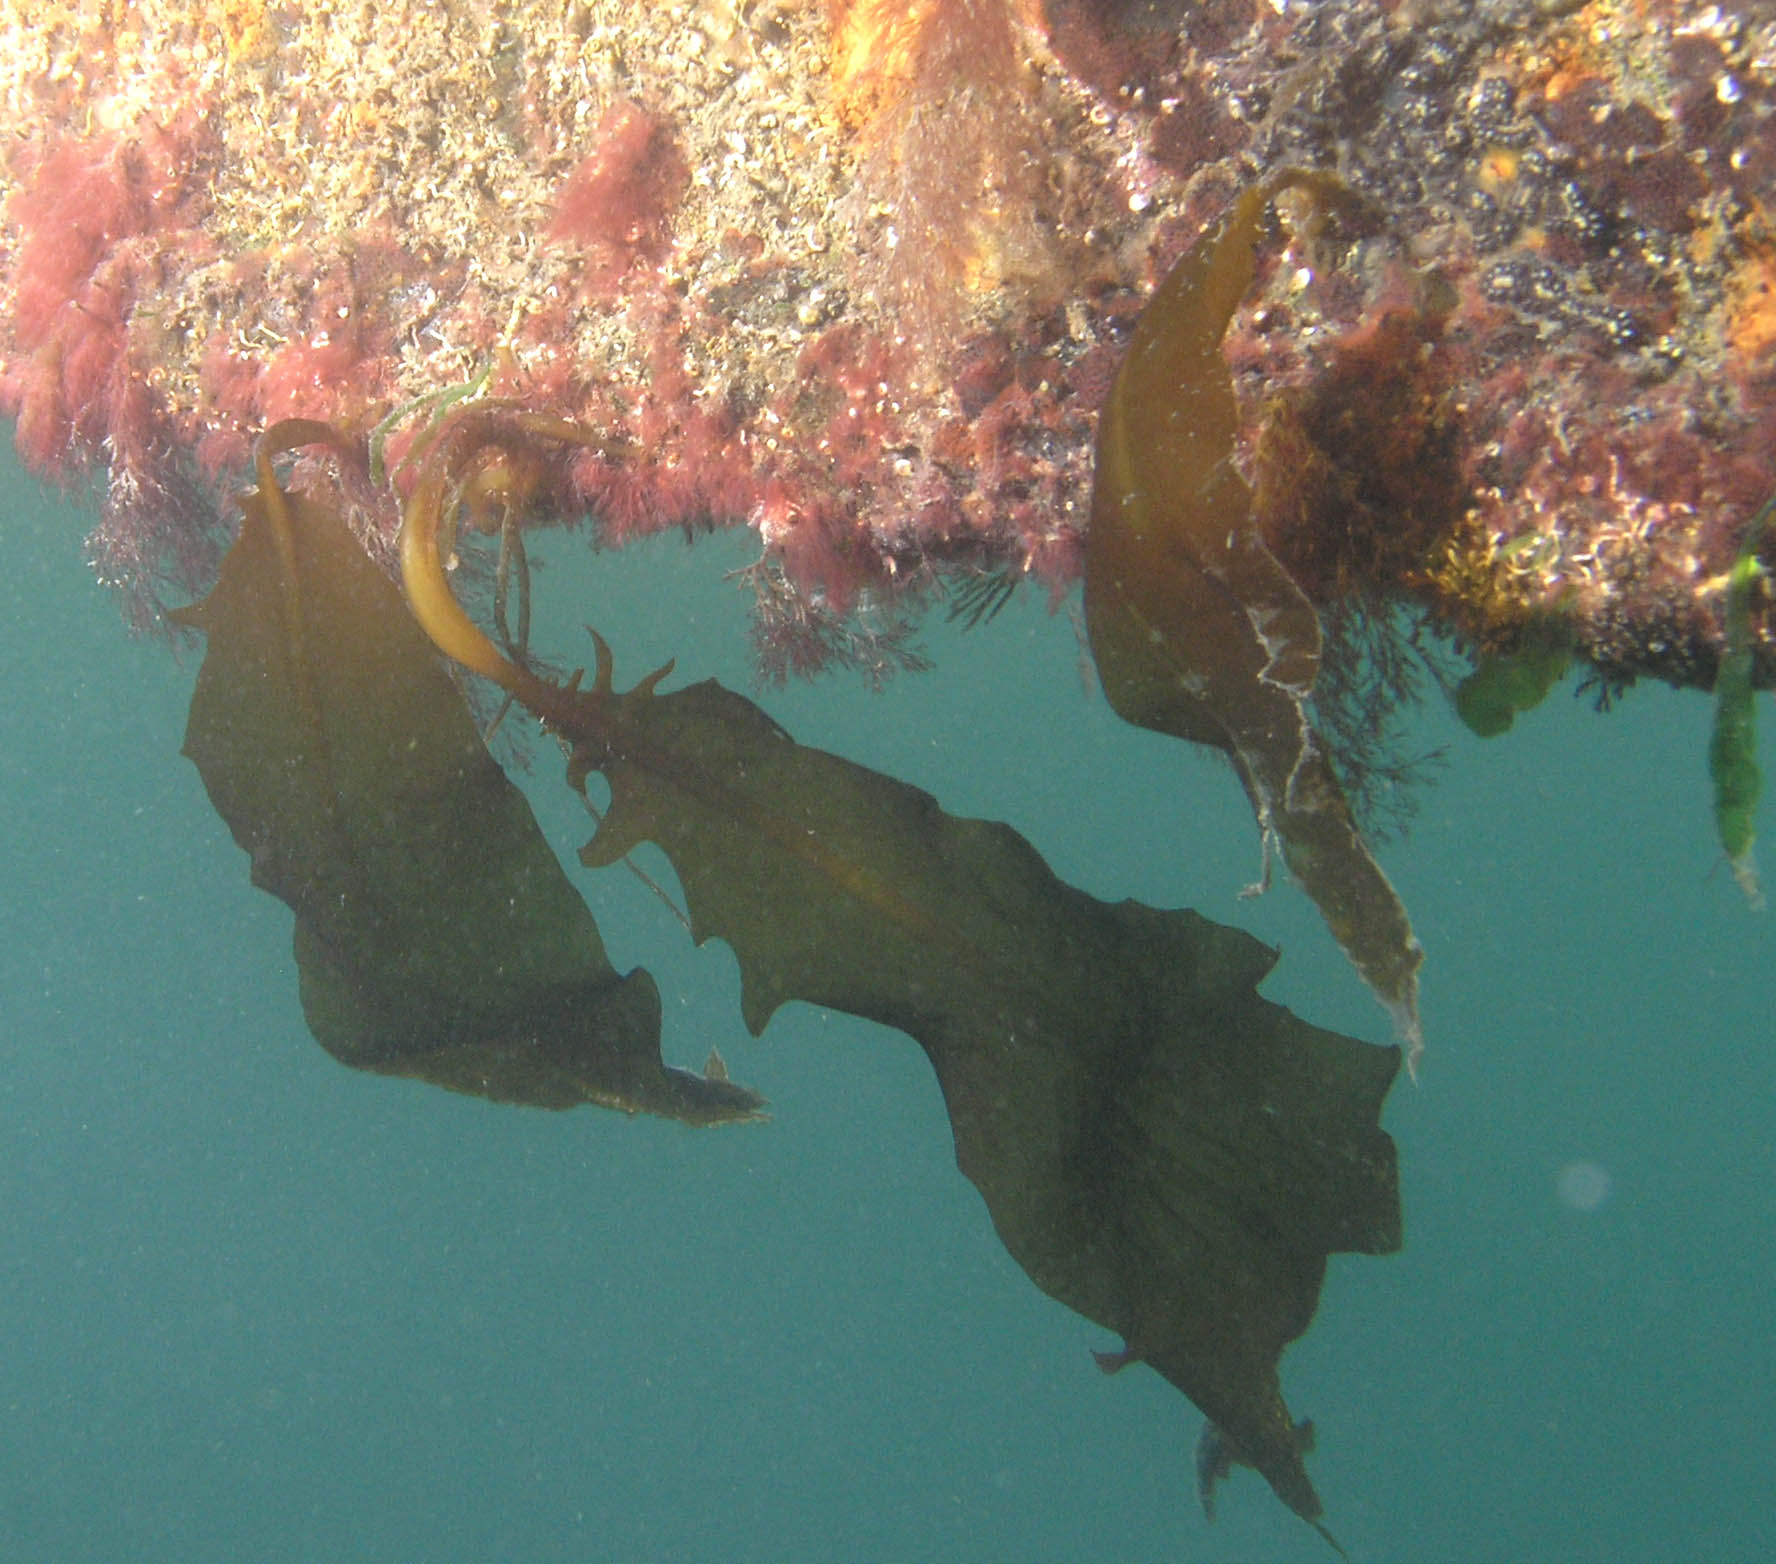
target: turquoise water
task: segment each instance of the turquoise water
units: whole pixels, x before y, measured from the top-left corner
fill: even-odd
[[[921,1052],[900,1034],[796,1005],[748,1040],[726,948],[692,949],[672,919],[620,870],[580,877],[618,965],[648,964],[666,994],[668,1058],[698,1065],[711,1044],[773,1103],[770,1123],[701,1133],[652,1121],[507,1109],[343,1070],[305,1036],[283,907],[258,891],[179,746],[196,655],[130,639],[80,561],[85,518],[5,465],[0,963],[6,1042],[0,1057],[0,1558],[9,1561],[650,1561],[1329,1560],[1327,1549],[1249,1473],[1237,1473],[1207,1526],[1189,1477],[1198,1414],[1152,1374],[1099,1375],[1088,1351],[1116,1344],[1036,1291],[1005,1255],[951,1158],[942,1104]],[[1747,912],[1712,843],[1703,763],[1708,703],[1648,688],[1602,719],[1559,693],[1505,739],[1481,744],[1436,711],[1422,728],[1454,761],[1387,862],[1427,948],[1423,1084],[1396,1086],[1385,1121],[1401,1146],[1408,1244],[1396,1257],[1335,1259],[1316,1323],[1283,1362],[1290,1404],[1320,1426],[1313,1469],[1333,1532],[1362,1561],[1748,1561],[1776,1556],[1770,1508],[1776,1225],[1776,924]],[[1238,921],[1285,950],[1266,992],[1320,1023],[1384,1041],[1387,1025],[1294,888],[1236,902],[1257,864],[1252,824],[1230,771],[1116,722],[1089,686],[1075,629],[1032,596],[971,634],[930,626],[936,671],[875,693],[844,676],[761,698],[794,734],[933,789],[951,811],[1009,818],[1075,884]],[[593,558],[569,541],[537,583],[561,648],[591,619],[617,648],[619,683],[667,657],[750,691],[740,537]],[[528,785],[564,854],[587,832],[544,749]],[[1776,776],[1776,713],[1765,699],[1763,767]]]

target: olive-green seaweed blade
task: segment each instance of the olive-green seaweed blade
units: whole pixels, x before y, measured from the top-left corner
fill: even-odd
[[[1242,193],[1223,222],[1184,255],[1144,309],[1100,420],[1091,521],[1084,554],[1085,614],[1092,651],[1110,704],[1126,721],[1227,752],[1249,794],[1267,855],[1274,840],[1354,965],[1389,1010],[1412,1058],[1418,1052],[1417,973],[1423,955],[1398,896],[1365,845],[1310,721],[1309,703],[1319,664],[1321,632],[1315,608],[1265,544],[1253,523],[1250,491],[1234,462],[1238,412],[1221,338],[1253,279],[1256,229],[1268,201],[1282,188],[1335,189],[1328,176],[1287,172]]]
[[[933,1062],[948,1108],[959,1166],[980,1190],[1005,1246],[1043,1290],[1125,1339],[1130,1358],[1149,1363],[1196,1402],[1301,1516],[1321,1513],[1278,1385],[1278,1355],[1311,1321],[1329,1253],[1391,1251],[1401,1238],[1394,1149],[1378,1118],[1399,1054],[1312,1027],[1255,992],[1276,956],[1250,936],[1187,912],[1101,902],[1059,881],[1025,839],[1003,824],[949,817],[925,791],[794,741],[754,704],[710,681],[661,695],[651,679],[623,696],[611,691],[609,656],[601,644],[597,685],[550,719],[578,743],[575,771],[602,770],[612,790],[606,821],[581,856],[592,866],[614,863],[644,839],[659,844],[677,868],[697,938],[723,937],[738,955],[747,1023],[758,1031],[778,1005],[796,998],[880,1021],[913,1035]]]
[[[659,998],[647,972],[619,976],[609,965],[591,915],[536,825],[526,801],[484,749],[464,702],[396,592],[325,501],[280,493],[263,459],[260,488],[246,499],[242,529],[212,595],[180,616],[208,637],[184,743],[216,807],[251,860],[253,881],[292,907],[303,1008],[313,1035],[342,1061],[369,1070],[418,1078],[499,1100],[557,1107],[589,1102],[699,1122],[753,1116],[761,1100],[737,1085],[663,1067],[659,1055]]]

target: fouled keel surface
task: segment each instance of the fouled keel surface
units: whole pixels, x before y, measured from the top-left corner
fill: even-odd
[[[602,640],[590,685],[557,685],[510,661],[457,609],[433,546],[446,494],[488,444],[515,450],[536,433],[473,413],[432,448],[408,515],[407,604],[425,629],[533,709],[572,748],[571,783],[599,770],[611,787],[609,813],[581,857],[592,867],[616,862],[641,840],[656,842],[680,874],[695,937],[728,940],[740,962],[744,1022],[757,1033],[781,1003],[795,998],[888,1023],[918,1040],[938,1074],[961,1168],[981,1191],[1003,1243],[1038,1285],[1123,1341],[1208,1413],[1231,1452],[1258,1468],[1290,1507],[1317,1526],[1320,1507],[1278,1381],[1279,1354],[1312,1320],[1328,1254],[1390,1251],[1401,1241],[1394,1146],[1377,1121],[1400,1054],[1311,1026],[1256,993],[1276,954],[1248,935],[1188,912],[1101,902],[1058,880],[1030,844],[1004,824],[950,817],[922,790],[795,741],[755,704],[709,680],[662,694],[659,673],[620,693]],[[348,465],[364,456],[322,426],[299,423],[269,433],[242,531],[215,597],[187,617],[210,638],[187,747],[262,883],[296,909],[305,1007],[315,1034],[345,1061],[536,1106],[591,1102],[701,1122],[752,1115],[758,1100],[738,1086],[659,1065],[659,1008],[646,973],[614,974],[583,902],[536,853],[524,798],[489,767],[426,640],[320,488],[294,503],[275,483],[268,453],[325,438]],[[496,953],[476,977],[474,951]]]

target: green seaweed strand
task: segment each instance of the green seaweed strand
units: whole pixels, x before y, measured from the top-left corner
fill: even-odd
[[[372,430],[369,441],[370,478],[374,487],[381,488],[389,477],[385,465],[386,443],[391,434],[414,413],[429,409],[430,415],[421,433],[422,439],[434,433],[450,408],[461,402],[478,400],[499,364],[497,357],[472,379],[466,382],[421,393],[393,409]]]
[[[1708,749],[1717,834],[1737,883],[1754,909],[1762,909],[1764,902],[1754,859],[1755,813],[1761,787],[1756,751],[1751,600],[1754,589],[1766,571],[1756,555],[1766,526],[1776,511],[1775,494],[1752,519],[1728,576],[1724,606],[1725,648],[1717,677],[1715,718]]]

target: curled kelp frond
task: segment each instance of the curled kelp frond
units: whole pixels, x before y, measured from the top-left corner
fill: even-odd
[[[1266,545],[1253,522],[1251,492],[1233,461],[1238,415],[1231,375],[1221,353],[1221,338],[1253,278],[1258,225],[1273,196],[1288,188],[1336,202],[1344,193],[1330,176],[1291,170],[1248,189],[1172,271],[1142,313],[1100,422],[1092,513],[1084,560],[1086,624],[1110,704],[1129,722],[1224,750],[1232,760],[1251,801],[1261,835],[1264,886],[1273,844],[1315,902],[1347,955],[1393,1016],[1411,1059],[1420,1051],[1416,976],[1423,954],[1397,895],[1369,851],[1316,733],[1310,707],[1322,658],[1322,626],[1312,603]]]

